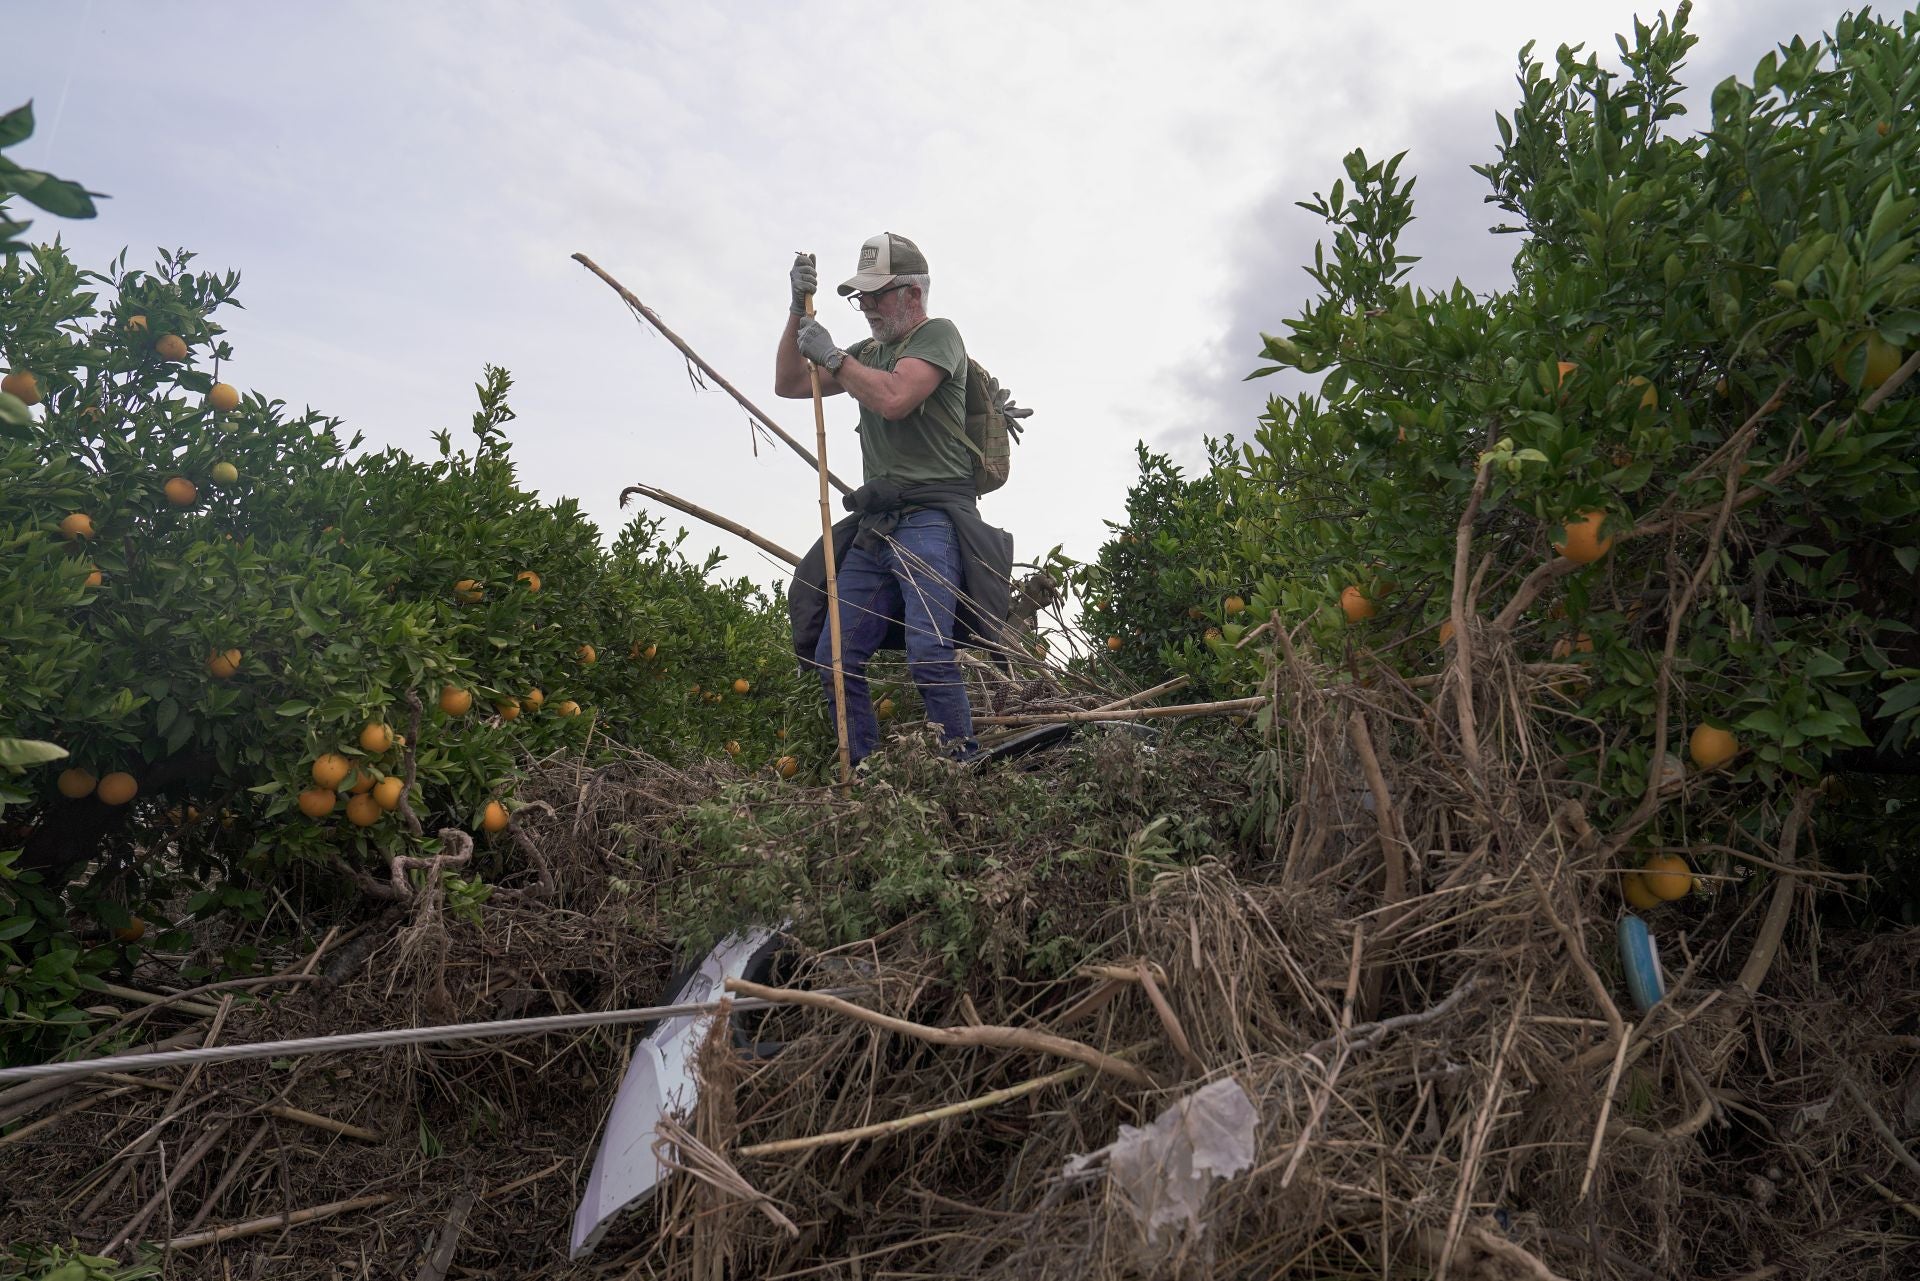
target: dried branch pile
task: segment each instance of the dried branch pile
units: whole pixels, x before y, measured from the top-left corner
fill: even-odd
[[[793,898],[801,947],[778,989],[863,987],[855,1006],[816,1000],[738,1016],[705,1046],[703,1099],[666,1153],[681,1172],[585,1266],[564,1262],[567,1225],[624,1059],[625,1032],[95,1080],[36,1100],[0,1095],[6,1115],[45,1123],[0,1137],[8,1237],[102,1246],[172,1240],[169,1276],[1102,1277],[1437,1276],[1467,1279],[1909,1275],[1920,1256],[1920,934],[1821,935],[1805,909],[1819,868],[1805,831],[1811,796],[1787,798],[1770,833],[1733,832],[1711,859],[1715,889],[1655,916],[1674,991],[1646,1016],[1628,1005],[1613,951],[1617,858],[1541,736],[1567,672],[1528,666],[1467,613],[1470,664],[1429,685],[1346,683],[1275,624],[1268,696],[1285,731],[1259,746],[1162,744],[1109,733],[1011,772],[962,773],[898,747],[852,799],[796,787],[745,792],[722,772],[696,778],[641,758],[596,772],[550,762],[514,830],[520,863],[475,924],[415,898],[377,926],[301,960],[281,1000],[183,1016],[179,1002],[135,1018],[196,1042],[649,1004],[673,967],[662,904],[686,878],[735,876],[768,853],[744,843],[717,862],[687,838],[697,803],[807,832],[810,887]],[[824,947],[854,839],[877,819],[946,831],[984,934],[1004,943],[960,973],[922,910],[859,942]],[[1090,793],[1123,822],[1099,830],[1035,797]],[[1669,781],[1653,803],[1710,808],[1711,778]],[[1182,790],[1218,822],[1200,834],[1158,816]],[[1064,963],[1042,957],[1053,935],[1078,940]],[[351,959],[338,986],[314,978]]]

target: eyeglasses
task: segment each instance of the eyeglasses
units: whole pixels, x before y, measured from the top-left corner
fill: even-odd
[[[862,292],[857,291],[848,295],[848,301],[855,310],[861,310],[866,299],[878,299],[887,294],[903,289],[914,287],[908,284],[895,284],[878,290]]]

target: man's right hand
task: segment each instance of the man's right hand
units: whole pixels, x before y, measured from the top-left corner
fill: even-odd
[[[817,291],[818,280],[814,254],[797,254],[790,272],[791,301],[790,312],[797,316],[806,314],[807,299]]]

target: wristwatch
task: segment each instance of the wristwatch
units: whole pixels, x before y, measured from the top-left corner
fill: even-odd
[[[836,348],[826,357],[825,366],[830,373],[837,373],[847,357],[847,352]]]

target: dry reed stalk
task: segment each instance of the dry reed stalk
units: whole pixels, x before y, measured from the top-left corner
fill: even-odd
[[[375,1131],[298,1108],[284,1105],[272,1105],[263,1109],[267,1114],[311,1128],[370,1143],[378,1143],[384,1141],[385,1136]]]
[[[159,1248],[166,1251],[189,1250],[244,1237],[318,1221],[356,1210],[377,1207],[397,1200],[397,1194],[383,1193],[344,1200],[281,1213],[205,1231],[183,1235],[161,1243]]]
[[[1142,708],[1121,708],[1065,712],[975,716],[974,724],[1011,726],[1072,723],[1111,720],[1133,720],[1180,716],[1211,716],[1241,714],[1264,707],[1269,701],[1263,696],[1202,703]]]
[[[937,1044],[960,1046],[986,1046],[1050,1055],[1080,1062],[1104,1074],[1116,1076],[1132,1084],[1152,1088],[1156,1082],[1141,1068],[1076,1041],[1031,1029],[999,1026],[935,1028],[875,1012],[823,993],[772,988],[737,979],[726,980],[726,991],[772,1001],[808,1006],[833,1012],[889,1031]]]
[[[800,1138],[772,1141],[733,1149],[735,1157],[761,1157],[852,1143],[874,1138],[886,1137],[939,1121],[976,1112],[1035,1093],[1050,1086],[1077,1079],[1089,1070],[1085,1064],[1075,1064],[1058,1071],[957,1103],[856,1128]]]

